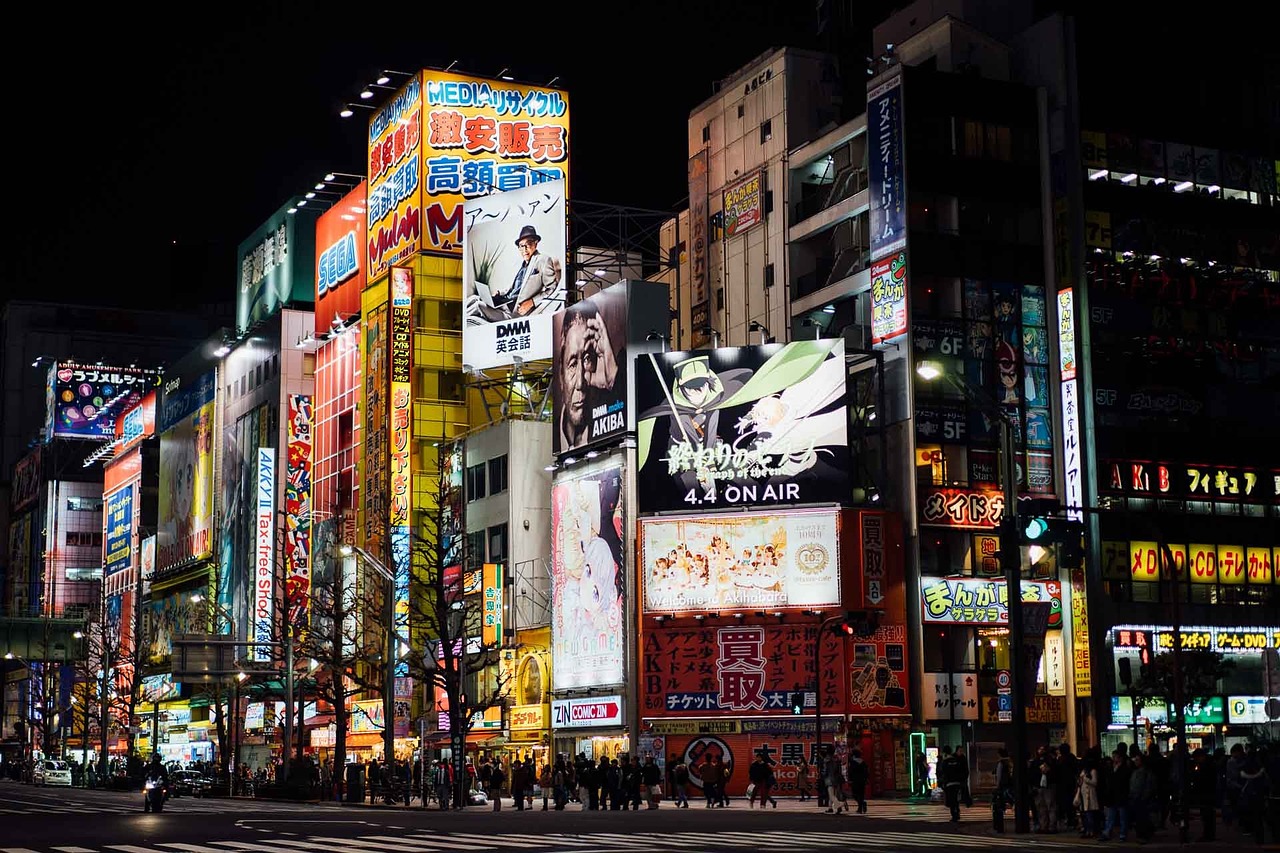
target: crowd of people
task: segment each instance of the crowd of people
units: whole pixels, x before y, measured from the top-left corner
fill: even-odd
[[[1023,785],[1031,829],[1038,833],[1077,832],[1080,838],[1102,841],[1152,840],[1157,833],[1172,827],[1188,831],[1198,823],[1198,841],[1216,841],[1219,814],[1224,824],[1235,825],[1261,845],[1269,834],[1273,842],[1280,841],[1280,742],[1267,747],[1236,744],[1229,750],[1179,749],[1167,754],[1152,742],[1144,752],[1138,745],[1121,744],[1107,757],[1098,746],[1091,747],[1078,757],[1065,742],[1055,750],[1041,745],[1020,774],[1005,749],[999,748],[994,766],[984,771],[993,775],[992,819],[995,830],[1004,831],[1006,811],[1017,807],[1017,785]],[[937,770],[937,785],[953,822],[961,820],[961,806],[972,807],[969,762],[960,748],[943,747]]]

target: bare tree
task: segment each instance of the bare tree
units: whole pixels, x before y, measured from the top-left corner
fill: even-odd
[[[347,707],[349,699],[365,691],[381,692],[382,682],[364,663],[368,656],[362,625],[377,625],[381,618],[376,612],[370,614],[369,599],[361,595],[354,567],[347,567],[335,541],[326,544],[326,537],[320,536],[313,566],[312,583],[308,597],[311,628],[301,638],[296,648],[299,655],[317,662],[313,673],[315,696],[333,706],[335,719],[334,770],[340,796],[344,788],[348,723]]]
[[[512,673],[500,667],[504,643],[502,631],[484,632],[484,591],[478,564],[468,568],[461,511],[461,488],[451,481],[452,466],[441,464],[432,492],[434,509],[420,513],[420,521],[410,543],[410,588],[408,617],[413,649],[407,660],[409,674],[433,698],[438,690],[444,694],[450,734],[454,752],[455,802],[464,805],[467,779],[460,771],[462,747],[478,715],[506,704]],[[423,709],[427,715],[436,713],[434,700]]]

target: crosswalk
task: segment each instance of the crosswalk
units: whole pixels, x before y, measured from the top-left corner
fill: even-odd
[[[81,799],[65,797],[56,800],[16,799],[0,799],[0,817],[7,815],[47,815],[52,814],[71,815],[116,814],[136,808],[137,812],[142,812],[142,800],[140,795],[135,799],[128,800],[99,798]],[[191,798],[185,797],[167,802],[164,810],[189,814],[240,814],[246,810],[246,800]],[[256,811],[264,810],[284,812],[315,811],[316,804],[261,801],[252,801],[250,808]]]
[[[614,853],[620,851],[654,853],[673,850],[701,851],[742,849],[780,851],[840,849],[877,850],[947,849],[952,850],[1042,849],[1047,851],[1076,849],[1067,842],[1039,841],[1030,844],[1025,838],[934,832],[906,832],[864,831],[834,828],[826,831],[788,830],[740,831],[611,833],[607,832],[497,835],[475,833],[418,831],[405,834],[369,834],[347,837],[316,835],[286,838],[258,836],[251,841],[225,840],[200,842],[151,842],[147,844],[108,844],[97,846],[0,847],[0,853],[301,853],[305,851],[337,849],[354,853],[467,853],[471,851],[543,851],[550,853]]]

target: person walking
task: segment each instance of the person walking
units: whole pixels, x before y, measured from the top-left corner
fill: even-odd
[[[1202,748],[1197,748],[1191,753],[1192,763],[1189,779],[1190,785],[1190,805],[1199,808],[1202,830],[1199,841],[1210,842],[1216,840],[1216,794],[1218,773],[1210,755]]]
[[[805,757],[802,754],[797,765],[797,787],[799,794],[799,799],[802,803],[812,797],[812,769]]]
[[[501,802],[503,785],[506,781],[506,776],[500,762],[495,759],[492,764],[489,774],[488,785],[488,792],[495,812],[501,811],[502,804]]]
[[[993,773],[995,780],[992,802],[993,830],[997,832],[1004,832],[1005,812],[1009,803],[1015,801],[1013,765],[1006,748],[1000,746],[997,751],[998,758]]]
[[[1105,825],[1097,840],[1104,841],[1110,840],[1114,830],[1118,829],[1118,840],[1123,841],[1127,840],[1128,822],[1128,801],[1131,770],[1125,751],[1119,749],[1112,755],[1112,768],[1106,779],[1102,798],[1106,813]]]
[[[542,810],[547,811],[553,782],[552,770],[550,764],[544,763],[540,772],[539,779],[539,785],[541,789],[543,803]]]
[[[1099,832],[1099,813],[1101,809],[1099,763],[1101,759],[1100,751],[1096,746],[1087,751],[1081,764],[1077,780],[1077,791],[1074,801],[1076,809],[1080,817],[1080,838],[1094,838]]]
[[[1057,765],[1053,754],[1042,746],[1038,750],[1033,769],[1035,817],[1035,830],[1041,833],[1054,833],[1058,832]]]
[[[522,761],[517,759],[512,762],[511,769],[511,792],[516,810],[525,810],[525,787],[527,783],[525,767]]]
[[[929,787],[929,766],[926,753],[922,750],[917,750],[914,755],[914,767],[915,771],[914,790],[922,796],[928,796],[930,792]]]
[[[866,791],[869,778],[869,767],[862,757],[860,749],[854,748],[851,753],[848,768],[848,778],[851,795],[857,805],[857,814],[867,814]]]
[[[688,768],[683,760],[673,755],[674,763],[671,772],[671,779],[673,794],[675,798],[675,808],[689,808],[688,787],[690,777]]]
[[[945,756],[940,763],[939,772],[940,782],[944,787],[944,800],[951,816],[951,822],[960,822],[960,804],[968,777],[968,768],[966,763],[962,761],[959,755],[959,751],[954,752],[948,747],[943,749]]]
[[[827,792],[827,814],[840,814],[846,812],[847,804],[843,792],[843,776],[840,763],[834,752],[834,748],[828,745],[824,747],[821,775],[823,785]]]
[[[772,785],[771,781],[774,777],[773,771],[762,755],[757,754],[748,769],[748,778],[749,782],[748,793],[749,808],[753,808],[758,797],[762,808],[766,808],[772,802],[776,810],[777,802],[771,795]]]
[[[718,775],[718,769],[713,765],[710,755],[706,755],[699,769],[699,777],[702,782],[703,792],[706,800],[705,807],[709,809],[714,807],[719,799],[716,789],[716,779]]]
[[[661,770],[657,765],[654,758],[651,754],[647,759],[640,772],[643,795],[647,800],[647,810],[653,810],[659,808],[662,792],[662,775]]]
[[[1129,802],[1130,822],[1140,842],[1145,844],[1152,837],[1153,829],[1151,814],[1156,787],[1156,780],[1146,764],[1145,757],[1140,753],[1133,756],[1133,770],[1130,775],[1129,788]]]

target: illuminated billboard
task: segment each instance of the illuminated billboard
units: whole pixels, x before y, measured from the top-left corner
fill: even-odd
[[[652,353],[636,358],[637,453],[639,506],[642,512],[847,502],[850,496],[844,349],[843,339],[827,339],[771,345],[673,353]]]
[[[414,291],[413,273],[410,267],[393,267],[390,276],[391,306],[389,352],[390,406],[389,496],[389,527],[392,564],[395,575],[395,621],[397,633],[407,636],[408,626],[410,565],[410,525],[413,494],[412,447],[413,428],[412,401],[413,335],[412,307]],[[397,676],[407,676],[407,664],[398,663]]]
[[[723,191],[722,198],[723,225],[725,238],[730,238],[743,233],[763,221],[764,211],[764,172],[758,169],[742,180]]]
[[[542,181],[568,179],[569,115],[567,95],[559,90],[427,69],[415,75],[372,117],[368,130],[368,278],[375,281],[391,266],[418,252],[461,255],[463,241],[463,199],[519,189]]]
[[[627,525],[623,513],[623,470],[618,467],[555,482],[552,491],[552,622],[553,690],[561,690],[618,684],[624,680],[625,636],[623,597],[625,590],[625,532]]]
[[[680,613],[706,611],[813,609],[841,604],[840,527],[838,511],[828,510],[774,514],[761,513],[660,519],[641,522],[640,574],[643,585],[643,610],[647,613]]]
[[[553,451],[558,457],[619,437],[626,431],[628,292],[625,285],[614,285],[556,314],[553,321]]]
[[[211,529],[213,499],[214,457],[213,453],[216,373],[211,371],[186,387],[179,387],[166,392],[160,419],[160,460],[157,547],[157,570],[161,571],[186,562],[208,558],[212,552]]]
[[[135,503],[136,495],[135,480],[107,495],[104,500],[104,573],[109,576],[132,567],[133,539],[136,528],[137,513]]]
[[[344,320],[361,311],[361,296],[366,280],[366,197],[367,183],[362,182],[318,218],[316,225],[315,250],[315,331],[318,336],[331,331],[336,317]]]
[[[285,605],[289,623],[299,632],[310,624],[309,601],[311,586],[312,536],[312,468],[313,464],[312,401],[310,395],[290,394],[288,398],[287,445],[285,492]]]
[[[159,375],[156,371],[59,362],[52,366],[49,376],[48,408],[46,412],[47,440],[57,437],[107,440],[116,438],[116,417],[138,403],[144,395],[158,384]]]
[[[273,315],[286,305],[300,303],[309,306],[315,301],[314,263],[316,231],[310,220],[288,213],[296,201],[292,200],[278,210],[247,239],[239,244],[237,251],[236,329],[242,332]]]
[[[549,359],[552,352],[552,316],[563,307],[565,299],[566,217],[565,181],[547,181],[520,189],[464,201],[463,290],[464,309],[463,362],[480,369],[510,365],[517,357],[525,361]]]
[[[255,488],[256,523],[251,628],[250,635],[256,644],[248,649],[251,660],[263,661],[272,659],[271,641],[275,606],[275,452],[273,448],[261,447],[257,450]]]

